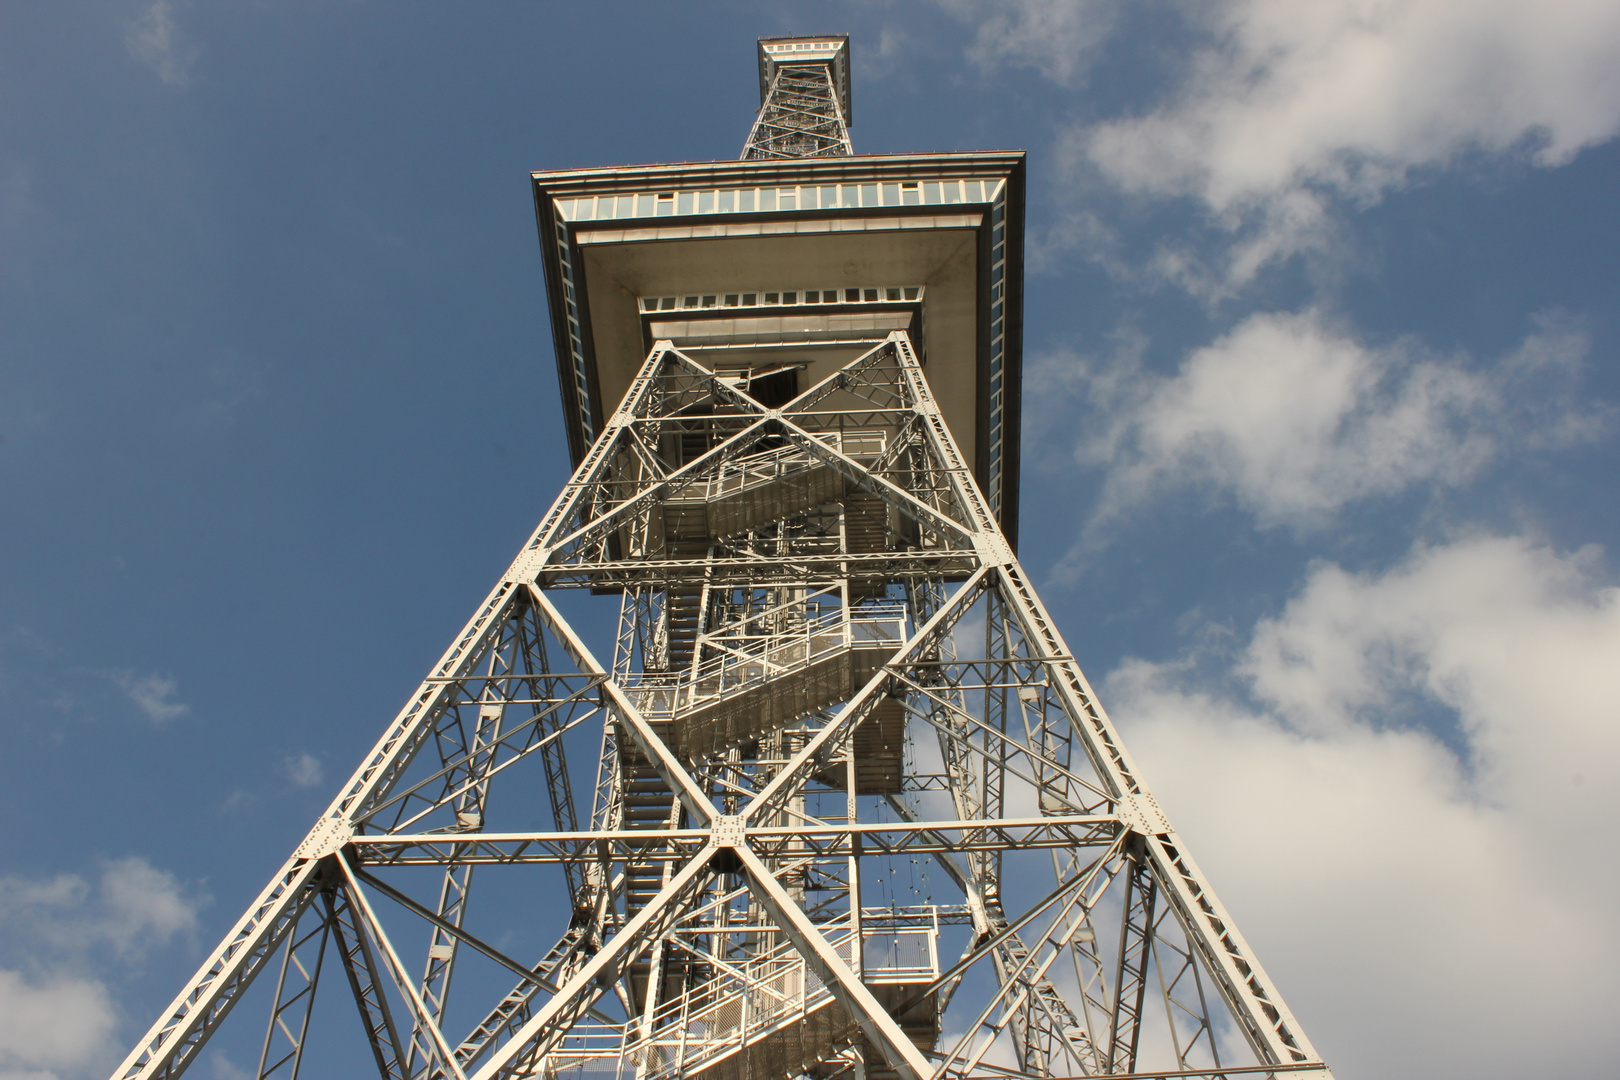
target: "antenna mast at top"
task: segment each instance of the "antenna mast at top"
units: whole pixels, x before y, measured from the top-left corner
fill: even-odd
[[[851,123],[849,63],[850,49],[848,35],[829,35],[820,37],[759,39],[761,106],[740,160],[849,156],[853,154],[848,128]]]

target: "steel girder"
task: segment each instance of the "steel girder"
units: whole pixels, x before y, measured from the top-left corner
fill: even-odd
[[[742,153],[741,161],[853,155],[847,124],[829,62],[813,63],[785,63],[776,70]]]
[[[180,1074],[281,947],[260,1076],[296,1076],[322,975],[339,956],[379,1075],[491,1080],[607,1069],[644,1078],[762,1076],[1222,1075],[1324,1073],[1326,1069],[1150,793],[987,508],[938,410],[908,338],[899,333],[779,409],[767,409],[663,341],[655,346],[623,401],[528,543],[285,866],[115,1074],[119,1079]],[[481,875],[552,874],[545,949],[535,963],[512,958],[474,915],[473,870]],[[612,668],[603,667],[558,609],[547,588],[623,588]],[[578,827],[564,745],[600,750],[588,829]],[[451,972],[472,964],[476,981],[469,1027],[449,1005]],[[944,874],[921,887],[924,863]]]

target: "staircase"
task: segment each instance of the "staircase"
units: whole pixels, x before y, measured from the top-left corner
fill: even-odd
[[[843,498],[844,549],[847,554],[856,555],[875,554],[890,550],[892,545],[889,527],[889,508],[878,495],[872,492],[851,488]],[[887,579],[882,577],[861,579],[852,577],[849,582],[849,594],[852,601],[884,596],[887,589]]]
[[[464,1072],[470,1072],[478,1061],[504,1037],[522,1026],[531,1017],[535,998],[540,989],[538,981],[525,980],[517,984],[453,1052],[456,1060]],[[572,926],[533,971],[554,984],[561,983],[577,961],[577,954],[588,931],[588,926],[576,924]]]
[[[798,633],[773,634],[751,647],[757,651],[740,655],[737,648],[699,662],[677,696],[677,718],[672,730],[676,752],[692,759],[743,743],[783,728],[814,711],[848,700],[880,669],[905,640],[903,614],[897,609],[861,609],[856,615],[842,609],[835,616],[804,624]]]
[[[896,1015],[895,1010],[916,993],[924,984],[878,984],[868,986],[880,1003],[896,1020],[904,1033],[918,1049],[926,1053],[933,1050],[939,1034],[939,1019],[936,996],[931,996],[902,1015]],[[862,1035],[858,1039],[866,1066],[867,1080],[899,1080],[899,1073],[886,1062],[881,1052]]]
[[[852,489],[845,493],[843,501],[846,551],[850,554],[868,554],[881,552],[887,549],[888,507],[879,495],[872,492]]]
[[[900,794],[904,767],[904,733],[905,711],[901,701],[889,696],[881,701],[855,731],[851,740],[851,748],[856,764],[857,795]],[[847,770],[841,761],[817,776],[818,780],[839,790],[847,788]]]
[[[905,640],[904,606],[882,600],[883,585],[822,586],[763,611],[746,598],[733,613],[697,574],[680,574],[665,587],[661,667],[625,684],[658,734],[678,757],[689,762],[781,732],[810,714],[845,702],[874,676]],[[629,1025],[617,1060],[643,1080],[695,1077],[734,1080],[831,1074],[837,1054],[865,1039],[843,1008],[790,947],[762,945],[720,972],[673,943],[666,944],[650,1029],[638,1023],[652,987],[652,950],[624,973],[637,1017]],[[851,488],[843,474],[814,456],[778,441],[775,447],[732,461],[667,499],[654,512],[666,559],[697,562],[708,556],[716,544],[831,504],[841,504],[842,551],[853,556],[880,553],[895,547],[890,508],[877,493]],[[904,770],[905,710],[900,699],[883,698],[853,735],[857,792],[864,795],[898,793]],[[675,796],[630,739],[620,738],[621,829],[664,829],[679,821]],[[666,883],[666,862],[626,863],[623,886],[627,919],[646,907]],[[867,970],[866,984],[891,1013],[934,977],[924,971]],[[918,1047],[931,1050],[939,1031],[932,998],[896,1018]],[[869,431],[863,444],[828,436],[858,460],[880,453],[885,435]],[[700,432],[686,432],[679,443],[683,462],[709,449]],[[874,1080],[895,1076],[878,1052],[867,1046],[867,1075]],[[820,778],[837,789],[847,786],[846,766],[838,763]],[[547,1074],[569,1073],[570,1053],[554,1054]],[[572,1067],[591,1069],[582,1055]]]
[[[621,806],[620,828],[627,830],[668,828],[678,813],[676,798],[663,779],[633,744],[623,738],[619,749]],[[626,863],[624,886],[626,920],[632,918],[650,903],[664,886],[667,863],[662,860]],[[644,955],[631,966],[627,974],[633,1000],[639,1008],[645,1002],[651,963],[650,955]],[[666,980],[672,974],[666,967]]]
[[[683,672],[691,667],[697,638],[701,624],[704,586],[703,580],[694,577],[682,577],[671,582],[665,590],[665,655],[666,671]],[[666,540],[670,558],[682,560],[697,560],[706,557],[710,544],[706,538]]]
[[[726,974],[689,987],[686,998],[674,994],[657,1008],[651,1040],[628,1040],[623,1059],[637,1063],[639,1080],[669,1080],[702,1076],[708,1080],[758,1080],[802,1075],[829,1075],[838,1069],[832,1060],[851,1043],[863,1046],[869,1078],[883,1080],[897,1077],[834,996],[799,958],[784,948],[767,960],[748,965],[748,985]],[[866,986],[891,1015],[938,974],[934,971],[868,971]],[[931,1050],[938,1035],[938,1017],[933,996],[896,1017],[904,1033],[922,1050]],[[848,959],[849,944],[834,937],[834,947]]]

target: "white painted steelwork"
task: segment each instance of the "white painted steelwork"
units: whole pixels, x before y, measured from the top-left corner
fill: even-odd
[[[310,1032],[344,996],[356,1001],[367,1054],[382,1076],[400,1080],[592,1077],[676,1078],[1212,1077],[1330,1075],[1151,793],[1017,561],[993,504],[976,482],[907,331],[898,329],[805,388],[795,380],[806,364],[729,367],[659,339],[527,544],[290,859],[114,1074],[116,1080],[180,1075],[263,970],[269,1021],[257,1076],[295,1078],[311,1055]],[[553,602],[552,589],[618,591],[622,604],[610,665],[601,663]],[[578,821],[566,746],[598,753],[588,822]],[[477,867],[500,895],[483,915],[473,904]]]
[[[760,48],[761,107],[741,156],[743,160],[845,156],[853,154],[849,133],[849,44],[847,36],[795,39],[761,39]]]

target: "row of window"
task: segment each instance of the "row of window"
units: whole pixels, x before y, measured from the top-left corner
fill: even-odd
[[[855,288],[712,294],[639,298],[642,312],[682,310],[722,307],[793,306],[803,304],[825,304],[878,303],[920,300],[924,291],[922,287],[859,287]]]
[[[744,213],[810,209],[882,207],[913,205],[947,205],[993,201],[998,195],[1000,181],[951,179],[865,183],[834,184],[612,194],[582,198],[559,198],[554,203],[563,221],[607,220],[714,213]]]
[[[586,445],[594,441],[595,435],[590,400],[588,378],[583,350],[577,296],[570,256],[570,246],[566,241],[566,232],[559,222],[556,226],[561,274],[563,278],[564,302],[569,332],[570,359],[576,380],[576,398]]]
[[[763,46],[765,51],[772,54],[799,51],[826,51],[835,50],[841,47],[842,42],[818,42],[814,43],[796,42],[789,42]]]
[[[989,470],[986,495],[991,513],[1000,521],[1003,498],[1004,369],[1005,343],[1006,204],[1003,191],[992,208],[990,389]]]

